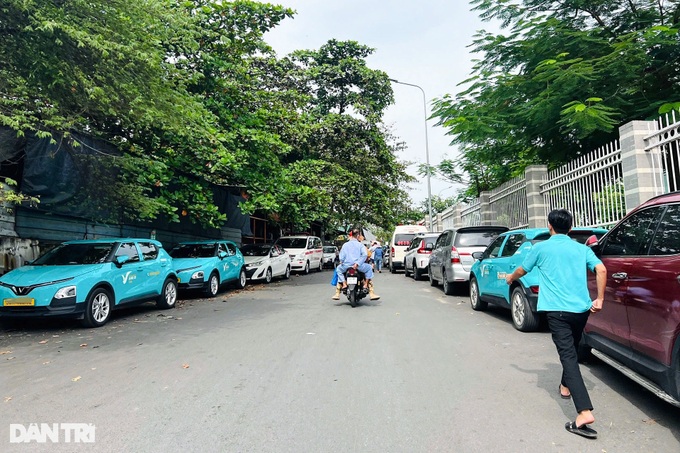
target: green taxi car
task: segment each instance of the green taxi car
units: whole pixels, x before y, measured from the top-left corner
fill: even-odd
[[[245,287],[247,278],[244,257],[235,243],[223,240],[183,242],[179,244],[170,251],[173,262],[173,266],[179,279],[179,290],[192,289],[203,290],[208,296],[212,297],[216,295],[223,284],[232,282],[240,289]]]
[[[172,266],[172,261],[160,242],[154,240],[125,238],[69,241],[54,248],[27,265],[11,271],[0,277],[0,318],[37,317],[47,316],[80,318],[85,326],[100,327],[110,319],[112,310],[154,299],[160,308],[166,309],[175,307],[177,295],[177,278]]]

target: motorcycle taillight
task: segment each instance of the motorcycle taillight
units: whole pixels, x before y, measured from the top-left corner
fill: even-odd
[[[353,268],[349,268],[348,271],[348,275],[353,276],[355,275],[355,269]]]

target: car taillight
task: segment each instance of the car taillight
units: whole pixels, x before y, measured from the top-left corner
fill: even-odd
[[[539,292],[539,286],[537,285],[533,286],[530,286],[530,291],[534,294],[538,294]]]
[[[395,251],[394,247],[391,247],[391,257],[395,257]]]
[[[455,246],[452,246],[451,249],[451,263],[460,263],[460,256]]]
[[[421,243],[419,248],[417,251],[418,254],[431,254],[431,250],[426,249],[424,241],[422,242]]]

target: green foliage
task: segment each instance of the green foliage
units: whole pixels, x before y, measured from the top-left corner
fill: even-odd
[[[447,95],[435,101],[433,113],[461,151],[454,173],[442,167],[458,180],[463,174],[468,182],[468,195],[491,189],[521,173],[528,164],[546,164],[555,168],[582,153],[606,144],[615,138],[617,126],[631,120],[654,117],[658,112],[671,110],[669,101],[680,97],[680,87],[674,74],[680,73],[680,4],[676,2],[593,0],[558,2],[547,0],[471,0],[482,19],[499,20],[505,29],[505,34],[478,33],[472,45],[474,51],[480,55],[469,79],[460,84],[466,87],[454,96]]]
[[[13,206],[20,204],[24,204],[35,205],[39,203],[39,198],[28,196],[16,191],[17,181],[10,178],[4,178],[4,184],[0,185],[0,204],[2,209],[10,213],[13,212]]]

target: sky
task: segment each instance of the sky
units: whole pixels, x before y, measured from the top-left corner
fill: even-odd
[[[425,93],[428,117],[431,113],[431,100],[449,94],[454,95],[463,89],[457,85],[471,75],[473,59],[480,56],[470,53],[469,47],[476,32],[481,29],[497,31],[492,24],[481,21],[466,0],[283,0],[270,2],[298,11],[294,18],[285,20],[263,37],[281,57],[300,49],[318,49],[330,39],[353,40],[376,50],[366,61],[370,68],[386,72],[390,78],[420,86]],[[416,205],[427,199],[427,178],[417,177],[417,164],[426,163],[426,153],[432,166],[446,158],[455,159],[458,154],[455,147],[450,146],[451,138],[442,127],[435,127],[436,120],[427,121],[427,146],[423,93],[417,88],[393,83],[395,102],[385,113],[384,122],[391,127],[393,134],[406,143],[407,149],[397,156],[400,160],[416,163],[408,168],[408,173],[419,178],[418,182],[411,185],[410,195]],[[431,177],[431,196],[452,197],[460,187]]]

